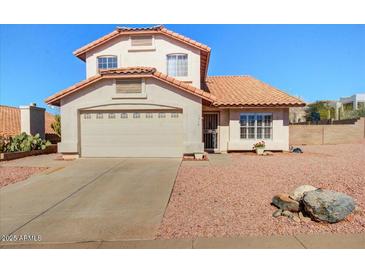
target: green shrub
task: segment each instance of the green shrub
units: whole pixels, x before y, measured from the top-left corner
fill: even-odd
[[[34,150],[42,150],[52,144],[48,141],[44,140],[41,139],[39,134],[33,135],[35,136],[29,135],[24,132],[20,134],[13,137],[6,138],[2,138],[0,146],[1,151],[4,152],[26,152]]]
[[[341,119],[351,119],[356,118],[365,117],[365,108],[360,108],[362,109],[346,111],[341,112]]]
[[[55,120],[51,125],[51,127],[60,138],[61,136],[61,119],[60,115],[55,115]]]
[[[5,143],[6,142],[5,137],[1,136],[0,137],[0,153],[4,151]]]

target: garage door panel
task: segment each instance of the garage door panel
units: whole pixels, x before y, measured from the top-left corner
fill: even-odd
[[[167,113],[161,117],[156,113],[151,113],[147,119],[144,113],[139,115],[139,118],[133,118],[133,113],[127,113],[128,118],[121,118],[120,113],[116,113],[115,118],[109,118],[108,113],[104,113],[101,120],[96,118],[96,113],[89,113],[86,120],[83,114],[81,116],[81,154],[84,157],[180,157],[183,152],[183,136],[182,113],[176,114]]]

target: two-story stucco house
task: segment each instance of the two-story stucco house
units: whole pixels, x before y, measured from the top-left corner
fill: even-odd
[[[59,153],[84,157],[179,157],[185,154],[201,152],[205,150],[220,152],[243,150],[251,150],[255,141],[266,140],[266,150],[289,150],[289,107],[304,106],[303,102],[250,76],[207,76],[211,49],[207,46],[169,30],[162,26],[143,28],[118,28],[105,36],[75,51],[74,55],[86,62],[86,80],[80,82],[47,98],[46,103],[60,107],[62,123],[62,140],[59,144]]]

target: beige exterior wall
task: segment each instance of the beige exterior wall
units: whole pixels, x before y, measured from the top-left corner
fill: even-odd
[[[61,100],[62,132],[62,140],[58,148],[61,153],[80,153],[80,127],[79,112],[83,110],[138,110],[181,109],[183,113],[183,153],[203,152],[201,124],[202,115],[202,105],[201,98],[178,89],[152,78],[145,79],[144,92],[136,96],[129,94],[123,97],[117,96],[116,91],[115,80],[111,79],[105,79],[80,91],[66,97]]]
[[[122,36],[114,39],[88,52],[86,58],[86,74],[87,78],[97,74],[97,57],[105,55],[116,55],[118,60],[118,67],[131,67],[135,66],[154,67],[159,71],[167,75],[167,55],[175,53],[183,53],[188,55],[188,77],[174,77],[177,79],[183,81],[189,81],[195,87],[200,88],[200,50],[161,35],[154,35],[153,46],[147,49],[142,50],[138,50],[131,47],[130,36]]]
[[[365,137],[365,118],[361,118],[354,124],[346,124],[340,125],[341,124],[327,125],[290,125],[290,145],[310,145],[333,144],[339,144],[354,143],[363,142]]]
[[[219,113],[218,141],[219,145],[218,150],[221,152],[244,150],[251,150],[254,143],[263,140],[261,139],[256,140],[254,139],[244,140],[240,138],[240,122],[239,124],[240,113],[273,113],[273,130],[272,139],[268,140],[265,140],[267,150],[276,150],[289,151],[289,108],[246,108],[244,109],[216,109]],[[205,107],[203,111],[214,111],[214,109]]]
[[[45,137],[45,109],[34,106],[20,106],[21,128],[21,132],[25,132],[28,134],[35,135],[38,133],[43,140]]]

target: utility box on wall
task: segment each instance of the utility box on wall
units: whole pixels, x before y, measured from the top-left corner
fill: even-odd
[[[37,107],[35,104],[32,104],[28,106],[20,106],[21,126],[21,132],[24,132],[28,134],[34,135],[38,133],[43,140],[45,137],[45,110],[46,109]]]

